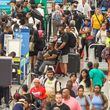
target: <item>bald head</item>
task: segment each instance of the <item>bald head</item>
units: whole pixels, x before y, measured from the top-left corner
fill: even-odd
[[[68,88],[64,88],[62,92],[62,94],[64,99],[68,99],[70,96],[70,90]]]

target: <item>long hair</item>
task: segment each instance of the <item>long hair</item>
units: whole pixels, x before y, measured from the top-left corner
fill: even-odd
[[[86,77],[85,84],[86,82],[86,87],[90,87],[91,85],[91,83],[89,73],[87,69],[84,69],[80,72],[83,73],[81,72],[85,72],[87,74]],[[79,84],[83,79],[82,74],[81,74],[79,80]]]

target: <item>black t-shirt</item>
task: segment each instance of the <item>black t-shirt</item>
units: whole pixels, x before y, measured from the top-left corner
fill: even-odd
[[[52,54],[57,55],[57,51],[55,50],[49,50],[48,53],[50,56],[54,55]],[[50,61],[56,61],[56,57],[55,59],[51,59],[48,61],[52,60]]]
[[[63,103],[63,104],[59,106],[56,104],[53,105],[51,109],[52,110],[54,110],[54,108],[59,108],[61,110],[70,110],[70,109],[67,105]]]
[[[62,54],[63,55],[65,55],[69,53],[69,47],[68,40],[69,42],[69,37],[67,33],[64,33],[61,37],[62,44],[64,41],[66,44],[62,50],[61,48]]]

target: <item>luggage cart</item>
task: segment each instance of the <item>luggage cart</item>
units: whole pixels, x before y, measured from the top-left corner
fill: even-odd
[[[94,49],[96,49],[93,47],[98,46],[104,46],[104,44],[99,43],[101,44],[96,43],[98,44],[95,43],[93,45],[92,43],[89,47],[89,61],[94,62],[98,62],[97,58],[96,60],[95,58],[95,54],[94,51],[95,53]],[[104,60],[101,61],[103,62],[99,62],[99,68],[102,70],[107,71],[108,70],[108,66],[106,61]]]

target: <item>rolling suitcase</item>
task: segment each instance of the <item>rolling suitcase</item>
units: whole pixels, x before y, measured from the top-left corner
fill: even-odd
[[[69,53],[68,56],[68,73],[79,73],[80,71],[80,55],[79,54]]]

